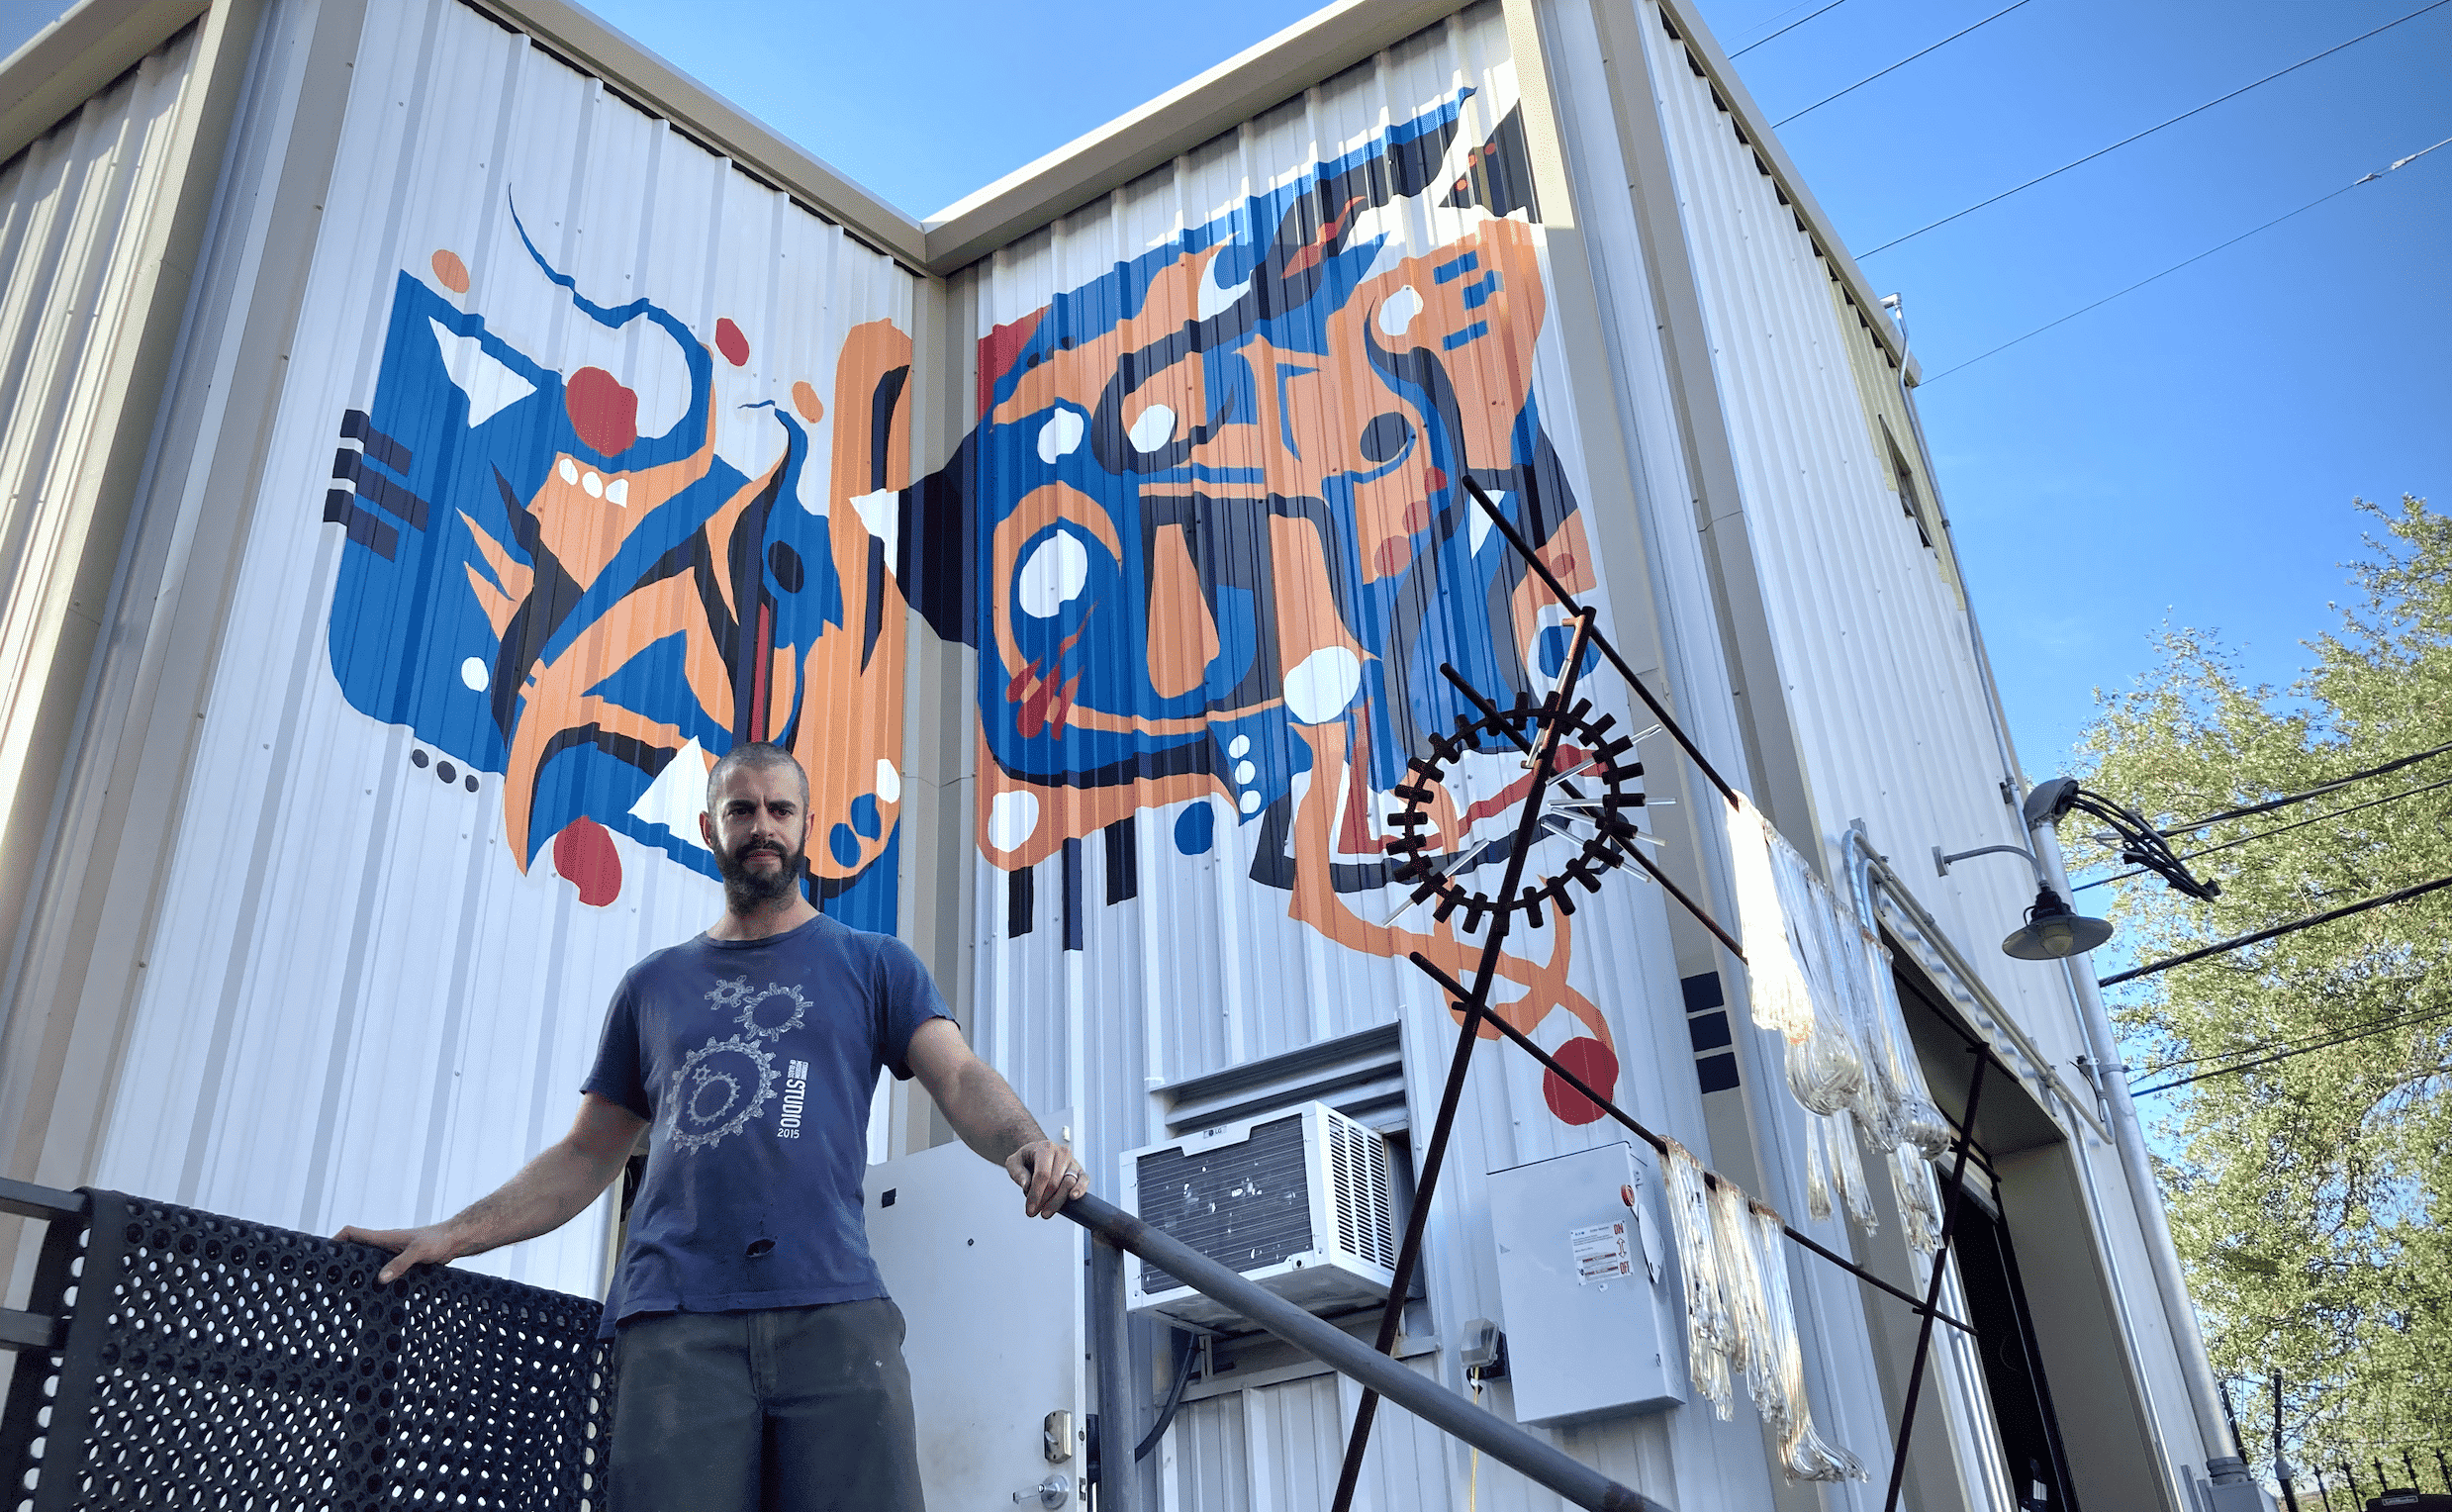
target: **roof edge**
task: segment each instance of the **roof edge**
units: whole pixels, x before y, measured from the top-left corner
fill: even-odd
[[[82,0],[0,62],[0,162],[5,162],[81,107],[115,79],[208,10],[208,0]]]
[[[604,82],[635,107],[662,119],[754,177],[764,179],[918,273],[927,269],[926,240],[921,224],[828,164],[779,135],[634,40],[569,0],[460,0]]]
[[[1472,3],[1468,0],[1341,0],[925,219],[927,257],[930,270],[947,275],[1189,150]]]
[[[1813,238],[1867,313],[1881,309],[1880,298],[1846,247],[1780,142],[1765,115],[1742,83],[1735,67],[1700,17],[1692,0],[1656,0],[1743,126],[1747,137],[1770,164],[1772,176],[1792,201],[1792,208],[1808,223]],[[1894,321],[1867,319],[1875,337],[1907,374],[1912,387],[1918,371]]]

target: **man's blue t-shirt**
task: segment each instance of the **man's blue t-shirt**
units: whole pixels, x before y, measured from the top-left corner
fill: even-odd
[[[921,1024],[947,1010],[916,954],[893,937],[861,932],[821,915],[784,934],[747,942],[700,937],[649,956],[625,975],[613,997],[595,1066],[583,1087],[651,1121],[649,1151],[619,1269],[606,1307],[606,1329],[635,1313],[782,1308],[886,1296],[866,1240],[862,1181],[867,1154],[866,1128],[881,1068],[906,1080],[908,1041]]]

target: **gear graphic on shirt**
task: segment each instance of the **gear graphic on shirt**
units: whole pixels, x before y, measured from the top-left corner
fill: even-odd
[[[771,986],[745,999],[737,1020],[748,1033],[760,1039],[775,1040],[805,1023],[808,1002],[798,987]]]
[[[738,1036],[712,1041],[688,1055],[674,1075],[668,1104],[673,1110],[673,1142],[682,1149],[697,1149],[712,1145],[745,1127],[772,1095],[777,1077],[772,1058],[756,1039]]]
[[[755,997],[758,993],[749,986],[746,975],[728,980],[717,980],[705,998],[714,1010],[721,1013],[730,1013]]]

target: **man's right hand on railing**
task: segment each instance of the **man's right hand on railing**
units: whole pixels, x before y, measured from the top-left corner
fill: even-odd
[[[394,1258],[383,1267],[377,1277],[378,1283],[389,1283],[419,1265],[446,1264],[468,1252],[457,1247],[450,1232],[452,1224],[448,1221],[418,1228],[377,1230],[346,1226],[333,1236],[338,1242],[355,1242],[394,1252]]]
[[[504,1185],[447,1220],[419,1228],[380,1230],[347,1226],[333,1236],[336,1241],[361,1243],[396,1252],[378,1275],[378,1283],[389,1283],[419,1265],[445,1263],[549,1232],[587,1207],[618,1175],[646,1121],[617,1103],[594,1093],[584,1093],[580,1112],[570,1132],[527,1164]]]

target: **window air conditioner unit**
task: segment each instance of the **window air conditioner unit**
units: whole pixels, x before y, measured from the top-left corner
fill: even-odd
[[[1382,1301],[1390,1290],[1398,1245],[1387,1142],[1380,1134],[1318,1101],[1125,1153],[1123,1188],[1140,1220],[1310,1312],[1332,1312]],[[1201,1327],[1246,1327],[1241,1316],[1155,1266],[1126,1255],[1127,1309]]]

